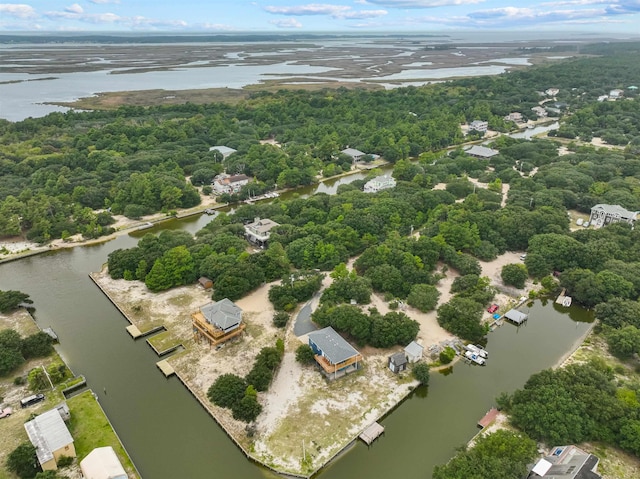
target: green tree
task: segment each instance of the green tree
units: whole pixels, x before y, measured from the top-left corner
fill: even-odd
[[[441,364],[448,364],[452,361],[455,356],[455,351],[452,347],[448,346],[447,346],[440,352],[439,357],[439,359]]]
[[[619,358],[626,359],[631,357],[635,354],[640,352],[640,330],[634,326],[630,325],[616,330],[610,330],[606,335],[608,346],[611,353]]]
[[[315,354],[310,346],[306,344],[302,344],[297,348],[295,353],[297,361],[303,364],[313,364],[315,361]]]
[[[18,291],[12,290],[4,291],[0,290],[0,313],[6,314],[14,311],[18,309],[21,305],[26,304],[32,304],[33,302],[29,297],[29,295]]]
[[[528,272],[526,266],[522,264],[507,264],[502,267],[501,274],[502,281],[507,285],[511,285],[519,289],[524,288],[526,281],[528,277]]]
[[[20,445],[7,456],[7,468],[16,474],[22,479],[27,479],[34,478],[36,474],[39,470],[37,466],[36,453],[35,447],[29,442],[25,442]]]
[[[412,369],[412,373],[415,378],[424,386],[428,386],[430,377],[430,373],[429,366],[424,363],[419,363],[414,365]]]
[[[414,284],[412,287],[407,299],[408,304],[418,309],[423,312],[426,312],[434,309],[440,296],[440,293],[436,287],[428,284]]]
[[[47,356],[53,352],[53,339],[46,333],[40,330],[39,332],[29,336],[22,341],[21,351],[25,359],[28,359],[38,357],[43,357]]]
[[[234,419],[241,420],[248,423],[253,422],[258,417],[262,410],[262,408],[257,399],[257,392],[250,384],[246,390],[244,395],[241,400],[232,407],[232,411]]]
[[[244,379],[233,374],[224,374],[217,378],[208,390],[207,395],[211,402],[221,407],[231,408],[243,398],[248,385]]]
[[[281,328],[285,327],[289,321],[290,317],[288,313],[281,311],[274,313],[273,319],[273,323],[276,327]]]

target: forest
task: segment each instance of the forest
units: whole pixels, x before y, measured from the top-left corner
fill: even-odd
[[[342,89],[311,92],[281,90],[276,93],[254,93],[250,98],[234,106],[219,104],[144,108],[127,106],[115,111],[53,113],[45,117],[13,123],[0,120],[0,237],[22,234],[38,243],[82,233],[87,239],[110,233],[111,214],[122,214],[133,218],[159,211],[168,212],[197,205],[201,198],[194,185],[206,185],[218,172],[242,173],[254,178],[259,191],[310,184],[321,175],[338,174],[352,166],[340,151],[347,146],[378,155],[393,163],[462,143],[464,139],[460,125],[475,119],[485,119],[493,130],[506,131],[515,126],[502,118],[511,111],[521,111],[526,118],[536,119],[531,109],[540,102],[540,93],[552,85],[560,89],[556,99],[566,104],[566,111],[579,120],[567,122],[558,133],[568,138],[601,135],[618,144],[626,140],[637,146],[637,105],[625,102],[594,104],[596,98],[614,88],[627,88],[640,74],[635,50],[628,50],[602,57],[573,59],[490,77],[472,78],[421,87],[409,87],[376,92]],[[209,146],[225,145],[238,150],[223,161]],[[266,138],[276,140],[282,147],[259,143]],[[500,181],[509,182],[513,174],[504,172]],[[626,89],[627,97],[635,97],[636,91]]]

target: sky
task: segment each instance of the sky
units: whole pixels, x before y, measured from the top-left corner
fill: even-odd
[[[137,32],[149,31],[162,32],[198,32],[221,33],[246,32],[428,32],[474,30],[612,32],[623,34],[640,35],[640,0],[343,0],[75,0],[25,0],[25,3],[0,3],[0,31],[44,31]]]

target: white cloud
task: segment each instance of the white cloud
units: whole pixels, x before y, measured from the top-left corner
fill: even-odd
[[[270,13],[291,16],[295,15],[300,16],[322,15],[331,17],[337,19],[356,19],[373,18],[385,15],[389,12],[385,10],[354,10],[349,6],[329,4],[306,4],[308,5],[284,6],[267,6],[263,9]]]
[[[36,16],[36,11],[32,6],[25,4],[0,4],[0,13],[9,16],[19,18],[31,18]]]
[[[160,27],[183,28],[188,26],[187,22],[180,20],[162,20],[138,16],[127,17],[118,15],[113,13],[103,13],[93,14],[75,11],[70,11],[68,8],[67,11],[57,11],[45,12],[44,16],[53,20],[58,20],[62,19],[94,24],[115,24],[133,28],[150,27]]]
[[[268,22],[278,27],[279,28],[285,28],[289,29],[294,28],[302,28],[303,25],[298,20],[291,18],[287,19],[275,20]]]
[[[379,5],[390,8],[417,9],[435,8],[437,7],[462,5],[475,4],[484,2],[486,0],[366,0],[367,3]]]
[[[83,8],[78,4],[77,3],[65,8],[66,13],[67,12],[79,14],[83,13],[84,12]]]
[[[119,4],[120,2],[120,0],[88,0],[92,3],[97,4]]]

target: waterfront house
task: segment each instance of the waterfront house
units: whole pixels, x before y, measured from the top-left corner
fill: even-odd
[[[220,174],[215,177],[212,186],[215,193],[220,194],[226,193],[229,194],[238,193],[242,187],[250,182],[251,178],[243,174],[238,175]]]
[[[218,145],[217,146],[213,146],[209,148],[209,151],[216,151],[222,155],[224,161],[228,156],[238,151],[234,149],[226,146]]]
[[[391,371],[396,374],[407,369],[408,362],[405,353],[401,351],[390,356],[388,362],[388,366]]]
[[[499,154],[499,151],[494,149],[479,145],[474,145],[464,150],[467,155],[477,158],[482,159],[489,159],[498,154]]]
[[[517,325],[520,325],[528,319],[528,314],[522,313],[521,311],[514,309],[512,309],[505,313],[504,318],[505,318],[510,321]]]
[[[640,212],[631,212],[618,205],[600,204],[596,204],[591,208],[591,212],[589,220],[589,224],[597,228],[605,226],[611,223],[621,222],[625,222],[633,226]]]
[[[225,342],[241,334],[246,326],[242,321],[242,310],[234,303],[227,298],[221,300],[204,306],[197,312],[192,314],[192,326],[195,340],[202,338],[208,341],[211,346],[216,346]]]
[[[352,161],[355,163],[361,161],[367,154],[359,150],[352,148],[346,148],[341,151],[341,153],[346,155],[352,158]]]
[[[269,219],[261,219],[258,217],[253,220],[255,221],[244,226],[245,230],[245,236],[249,242],[253,243],[260,246],[265,246],[269,239],[271,230],[277,226],[281,225]]]
[[[213,286],[213,281],[210,279],[206,277],[200,277],[198,280],[199,285],[204,289],[207,290],[212,288]]]
[[[392,188],[396,186],[396,180],[392,176],[388,175],[383,175],[375,178],[365,183],[364,188],[364,193],[375,193],[382,190]]]
[[[55,408],[37,416],[23,425],[31,442],[35,448],[38,462],[43,470],[57,470],[57,463],[62,456],[71,457],[76,457],[74,441],[65,424],[59,410]]]
[[[523,122],[523,118],[521,113],[519,112],[512,112],[504,117],[505,122],[506,121],[512,121],[518,123],[519,123]]]
[[[128,477],[114,450],[111,446],[94,448],[80,463],[81,471],[84,479],[127,479]]]
[[[538,106],[536,106],[531,108],[531,110],[535,113],[538,118],[545,118],[549,115],[548,114],[544,107]]]
[[[423,346],[414,341],[410,342],[404,349],[406,355],[409,363],[414,363],[419,361],[422,359],[423,351],[424,350]]]
[[[553,448],[551,454],[539,460],[531,469],[526,479],[542,478],[555,479],[601,479],[601,475],[597,473],[597,467],[599,463],[599,458],[592,454],[586,452],[573,445],[567,446],[558,446]]]
[[[321,330],[311,332],[308,336],[308,342],[314,353],[315,360],[322,369],[323,373],[327,379],[335,379],[357,370],[363,358],[358,351],[354,348],[336,332],[333,328],[329,326]]]
[[[488,130],[488,123],[487,121],[477,120],[473,120],[469,125],[469,131],[475,130],[476,131],[484,133]]]

